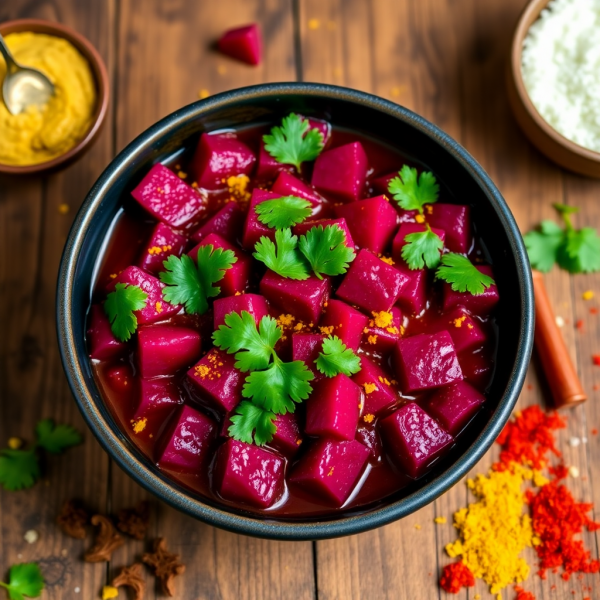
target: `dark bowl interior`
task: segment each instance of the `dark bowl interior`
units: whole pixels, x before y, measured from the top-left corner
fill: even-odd
[[[170,115],[143,133],[115,158],[91,190],[74,222],[62,259],[57,294],[59,340],[63,363],[74,395],[89,426],[112,458],[141,485],[179,510],[214,525],[245,534],[280,539],[318,539],[355,533],[383,525],[405,516],[434,500],[463,476],[489,448],[508,419],[522,387],[531,352],[534,317],[530,267],[519,231],[506,203],[485,172],[463,148],[429,122],[400,106],[361,92],[326,85],[290,83],[255,86],[229,92],[193,104]],[[85,324],[97,258],[114,217],[125,197],[153,163],[165,160],[194,141],[201,132],[258,123],[275,122],[292,111],[327,119],[335,125],[365,134],[400,150],[409,158],[433,171],[446,191],[458,201],[471,204],[476,229],[485,242],[501,297],[497,320],[500,333],[496,367],[489,389],[487,405],[453,453],[399,496],[367,509],[318,520],[296,521],[271,520],[226,508],[192,493],[170,480],[136,449],[118,427],[102,399],[93,377],[85,339]]]

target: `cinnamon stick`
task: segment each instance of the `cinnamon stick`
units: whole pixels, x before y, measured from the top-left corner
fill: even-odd
[[[533,285],[534,289],[536,321],[535,330],[535,345],[554,400],[555,408],[565,408],[574,406],[585,401],[587,398],[571,359],[558,325],[543,281],[543,275],[539,272],[533,270]]]

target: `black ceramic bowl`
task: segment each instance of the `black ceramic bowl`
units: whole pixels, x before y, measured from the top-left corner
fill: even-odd
[[[58,335],[63,363],[72,391],[88,425],[111,457],[136,481],[168,504],[204,522],[240,533],[270,538],[299,540],[327,538],[357,533],[400,519],[434,500],[468,472],[489,448],[508,419],[522,387],[531,352],[534,317],[530,267],[519,231],[506,202],[485,172],[463,148],[435,126],[405,108],[369,94],[327,85],[299,83],[259,85],[221,94],[180,109],[144,132],[114,159],[91,190],[75,220],[66,245],[60,269],[57,296]],[[94,275],[94,267],[110,225],[123,200],[153,163],[166,159],[205,131],[265,122],[276,122],[291,111],[327,119],[336,126],[352,129],[396,147],[408,157],[432,170],[445,188],[472,207],[474,224],[487,246],[501,297],[497,318],[500,331],[497,364],[489,390],[488,408],[480,413],[478,422],[451,455],[397,498],[392,497],[371,508],[318,520],[297,521],[262,518],[228,508],[194,494],[165,477],[122,433],[104,403],[95,383],[85,341],[86,317]]]

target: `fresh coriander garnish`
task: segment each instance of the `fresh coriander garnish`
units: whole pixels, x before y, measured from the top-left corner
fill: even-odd
[[[298,249],[298,237],[292,234],[290,228],[276,230],[275,235],[275,243],[266,237],[261,237],[259,242],[255,243],[255,251],[253,255],[256,259],[262,262],[270,269],[276,273],[284,277],[297,280],[304,280],[308,278],[310,274],[306,262]]]
[[[209,308],[208,299],[215,297],[220,293],[221,289],[214,285],[224,277],[225,273],[237,260],[234,251],[215,248],[211,244],[199,247],[196,264],[187,254],[179,258],[172,254],[163,264],[166,270],[160,273],[160,280],[167,285],[163,290],[163,296],[166,301],[173,304],[184,304],[187,314],[204,314]]]
[[[315,362],[318,370],[328,377],[333,377],[341,373],[348,376],[358,373],[361,369],[360,362],[360,358],[337,337],[329,335],[323,342],[322,347],[322,351],[317,358]]]
[[[29,449],[6,449],[0,450],[0,484],[7,490],[14,491],[32,487],[41,475],[38,450],[44,450],[49,453],[57,454],[82,442],[82,437],[72,426],[60,424],[56,426],[50,418],[38,422],[35,429],[36,437],[36,443]]]
[[[588,227],[577,229],[573,227],[570,215],[580,211],[577,207],[555,204],[554,208],[558,211],[564,222],[564,229],[552,221],[546,220],[541,223],[539,229],[531,231],[524,236],[524,240],[532,267],[543,272],[548,272],[555,263],[571,273],[594,272],[600,271],[600,238],[595,229]]]
[[[441,256],[441,263],[436,272],[436,277],[450,283],[452,290],[460,292],[468,292],[474,295],[481,295],[489,287],[494,284],[494,280],[490,277],[481,272],[473,265],[469,259],[462,255],[455,253],[449,253]]]
[[[312,205],[308,200],[293,196],[288,196],[275,199],[267,200],[256,205],[255,210],[258,216],[259,221],[271,228],[281,229],[291,227],[304,221],[312,212]]]
[[[35,598],[39,597],[44,587],[44,578],[38,563],[21,563],[11,567],[9,571],[9,578],[8,583],[0,582],[0,587],[6,588],[10,600],[22,600],[26,597],[31,598]]]
[[[303,361],[284,362],[278,357],[274,346],[283,334],[273,317],[264,316],[257,327],[253,316],[245,310],[240,313],[230,313],[225,318],[225,325],[221,325],[213,334],[213,340],[216,346],[230,353],[235,353],[236,362],[235,367],[244,372],[251,372],[246,378],[242,393],[243,397],[249,399],[238,404],[229,429],[230,434],[235,440],[262,445],[270,441],[277,428],[273,422],[277,415],[295,411],[295,404],[307,398],[312,390],[310,382],[314,377]]]
[[[437,234],[433,232],[428,224],[426,224],[426,230],[422,232],[417,232],[406,235],[404,239],[406,243],[402,248],[401,254],[411,270],[422,269],[425,265],[431,269],[437,268],[440,262],[441,252],[444,246],[442,239]]]
[[[311,161],[317,158],[324,146],[323,134],[318,130],[310,127],[308,120],[300,118],[297,114],[292,113],[282,120],[282,125],[273,127],[270,134],[263,135],[263,139],[267,152],[281,164],[291,164],[299,170],[303,162]]]
[[[104,310],[108,317],[111,325],[111,329],[116,338],[123,342],[128,341],[137,328],[137,318],[133,313],[138,310],[142,310],[146,306],[147,294],[139,286],[122,283],[117,283],[113,292],[109,293],[104,304]]]
[[[439,186],[434,175],[430,172],[422,172],[418,177],[416,168],[411,168],[407,165],[404,165],[399,172],[399,175],[391,180],[387,189],[403,210],[418,210],[420,214],[423,214],[423,208],[425,204],[431,204],[436,202],[438,198]]]
[[[299,242],[299,248],[317,277],[322,280],[322,274],[333,276],[345,273],[348,268],[348,264],[354,260],[355,256],[354,250],[346,245],[346,236],[343,230],[337,225],[327,225],[324,229],[322,225],[311,228],[306,234],[301,236]]]

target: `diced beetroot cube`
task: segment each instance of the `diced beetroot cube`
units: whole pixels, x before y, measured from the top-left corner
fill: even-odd
[[[135,189],[130,194],[151,214],[159,220],[176,229],[187,229],[192,227],[202,219],[207,209],[207,199],[162,164],[155,164]]]
[[[256,243],[264,236],[274,241],[275,237],[275,229],[269,227],[259,221],[255,208],[258,204],[267,200],[281,198],[279,194],[255,188],[253,191],[244,227],[242,246],[248,250],[253,250]]]
[[[461,356],[461,367],[465,379],[474,386],[483,391],[489,383],[494,369],[494,359],[485,353],[481,352]]]
[[[363,355],[361,357],[361,370],[352,377],[352,380],[364,390],[365,400],[363,411],[364,416],[371,415],[377,417],[380,412],[394,405],[398,400],[398,394],[393,386],[391,376],[374,362]]]
[[[230,439],[221,446],[218,451],[216,472],[217,488],[219,493],[224,499],[265,509],[272,505],[280,496],[283,491],[284,481],[285,460],[277,454],[264,448]]]
[[[403,394],[443,386],[463,379],[461,368],[458,361],[452,340],[447,331],[443,331],[435,334],[420,334],[400,339],[396,345],[394,360],[396,372],[400,376]]]
[[[303,119],[307,119],[310,127],[310,129],[316,129],[322,133],[323,137],[323,141],[325,147],[331,139],[331,133],[332,129],[330,123],[324,120],[311,117],[307,118],[301,115],[298,115]]]
[[[424,269],[411,270],[404,261],[405,260],[401,259],[395,263],[395,267],[406,279],[405,283],[398,294],[397,303],[402,309],[406,313],[410,315],[419,315],[426,307],[428,302],[427,293],[427,271]]]
[[[359,417],[362,394],[360,387],[344,374],[340,374],[332,378],[326,378],[314,385],[312,393],[306,404],[306,419],[305,432],[310,435],[325,436],[348,440],[354,439]]]
[[[476,315],[484,316],[490,313],[499,301],[499,296],[498,289],[495,283],[488,287],[481,295],[473,295],[468,292],[460,292],[452,290],[450,283],[443,282],[443,310],[447,311],[459,305],[463,306]],[[494,278],[493,272],[490,266],[484,265],[476,265],[476,268],[482,273]]]
[[[131,366],[127,364],[118,363],[109,367],[105,373],[105,378],[108,385],[112,390],[120,394],[132,394],[138,380],[134,375]]]
[[[393,178],[398,177],[398,171],[395,171],[375,178],[370,182],[375,192],[382,194],[389,194],[389,185]]]
[[[252,268],[252,261],[251,257],[241,250],[216,234],[212,233],[208,235],[196,246],[187,254],[196,262],[199,248],[203,246],[212,245],[214,249],[221,248],[224,250],[232,250],[236,256],[237,260],[230,268],[226,270],[223,278],[215,284],[222,289],[218,297],[231,296],[237,293],[245,292],[249,285]]]
[[[345,345],[355,351],[358,350],[364,329],[368,322],[368,318],[364,315],[344,302],[337,300],[330,300],[320,324],[322,334],[338,336]]]
[[[337,291],[337,295],[348,303],[356,305],[369,312],[376,311],[389,311],[396,301],[404,285],[408,282],[408,277],[384,262],[368,250],[361,250],[351,264],[349,269]]]
[[[444,329],[448,331],[454,343],[456,352],[460,353],[467,350],[472,349],[483,344],[487,337],[479,322],[462,306],[459,306],[449,313],[444,314],[434,326],[440,330]]]
[[[345,219],[352,235],[354,241],[358,247],[368,249],[377,254],[382,253],[389,244],[396,229],[397,223],[397,213],[384,195],[334,207],[336,215]]]
[[[226,187],[226,179],[231,176],[243,175],[250,175],[256,162],[256,157],[247,145],[237,139],[235,135],[230,133],[216,134],[203,133],[201,137],[192,162],[194,172],[201,187],[210,190]]]
[[[290,457],[296,454],[300,447],[302,442],[302,437],[296,413],[287,413],[282,415],[278,415],[274,422],[277,429],[270,444],[285,456]]]
[[[212,233],[219,235],[222,238],[233,244],[241,240],[244,222],[246,217],[245,212],[237,202],[233,201],[227,203],[219,211],[212,216],[197,230],[191,235],[191,240],[197,243],[202,241],[205,237]]]
[[[385,311],[373,313],[372,317],[363,331],[362,343],[367,350],[381,354],[387,354],[393,350],[397,341],[401,337],[403,329],[403,321],[402,314],[399,308],[393,307],[389,312]]]
[[[328,278],[320,280],[314,275],[303,281],[287,279],[269,270],[263,277],[260,283],[260,291],[267,299],[274,306],[285,313],[290,313],[306,324],[318,322],[324,302],[329,299],[331,284]]]
[[[136,317],[139,325],[147,324],[168,318],[179,312],[183,308],[179,305],[173,305],[164,300],[162,291],[165,286],[159,279],[149,274],[138,267],[129,266],[116,276],[107,287],[107,293],[113,292],[117,283],[124,283],[128,285],[135,285],[141,288],[147,295],[146,304],[144,308],[133,313]]]
[[[218,49],[224,54],[231,57],[251,65],[257,65],[261,62],[262,44],[259,26],[253,23],[249,25],[228,30],[218,39]]]
[[[292,333],[292,361],[300,360],[304,362],[314,375],[313,385],[325,376],[316,368],[315,362],[322,350],[322,343],[325,337],[323,334],[300,333]]]
[[[294,196],[308,200],[312,203],[313,208],[317,207],[322,203],[322,199],[314,189],[287,171],[282,171],[278,176],[271,189],[272,192],[278,194],[278,197]]]
[[[313,494],[328,503],[339,507],[345,503],[359,479],[369,455],[369,449],[355,440],[349,441],[317,440],[300,460],[290,477],[290,482],[307,492]]]
[[[117,339],[112,332],[109,320],[102,306],[100,305],[92,305],[89,318],[89,326],[87,332],[87,336],[90,352],[90,358],[97,360],[105,360],[117,355],[122,352],[127,348],[127,344]]]
[[[398,219],[400,223],[416,223],[415,217],[419,214],[417,210],[413,210],[407,211],[400,208],[396,201],[392,199],[392,196],[389,191],[389,185],[390,181],[399,175],[398,170],[376,178],[370,182],[374,192],[386,195],[390,198],[390,203],[394,208],[398,215]]]
[[[138,401],[131,419],[134,433],[146,438],[150,436],[152,432],[158,431],[178,406],[184,403],[180,395],[178,389],[172,378],[162,377],[151,380],[141,379]]]
[[[256,173],[257,178],[263,181],[272,181],[281,171],[290,171],[295,168],[291,165],[285,165],[277,161],[264,147],[264,142],[261,137],[258,163]]]
[[[186,237],[173,231],[170,227],[162,223],[158,223],[152,233],[149,241],[146,247],[142,252],[139,262],[139,266],[149,272],[155,275],[164,269],[163,263],[169,256],[174,255],[178,257],[183,253],[187,243]]]
[[[335,219],[322,219],[311,221],[305,221],[293,227],[293,234],[298,236],[305,235],[308,231],[314,227],[321,226],[324,228],[329,225],[337,225],[344,233],[346,237],[345,245],[350,248],[355,249],[355,244],[347,225],[345,219],[341,218]]]
[[[231,411],[242,399],[242,390],[246,376],[234,367],[236,359],[233,354],[228,354],[214,346],[198,363],[187,372],[187,377],[201,394],[209,399],[218,407],[227,412]]]
[[[382,442],[375,421],[359,423],[357,431],[356,440],[369,449],[372,462],[382,462],[384,455]],[[362,421],[366,417],[370,421],[371,417],[367,415],[364,415]]]
[[[417,223],[402,223],[399,228],[398,231],[393,239],[392,246],[392,253],[393,259],[397,262],[403,262],[401,254],[402,249],[407,243],[405,240],[406,236],[410,234],[426,231],[426,225]],[[432,228],[433,233],[439,236],[442,241],[444,241],[446,235],[444,229]]]
[[[381,422],[380,427],[384,442],[392,459],[410,476],[414,478],[420,477],[436,458],[443,454],[453,442],[453,437],[438,425],[438,423],[416,404],[411,402],[403,406]]]
[[[187,367],[197,360],[201,351],[201,341],[200,334],[193,330],[181,327],[176,327],[168,325],[158,325],[160,326],[143,327],[138,330],[138,357],[141,376],[147,378],[168,375],[172,375],[181,368]]]
[[[221,325],[225,325],[225,316],[232,312],[241,313],[243,310],[253,315],[258,326],[261,319],[269,314],[269,309],[267,301],[263,296],[256,294],[241,294],[215,300],[213,307],[214,311],[214,329],[216,330]]]
[[[452,252],[462,253],[466,254],[469,251],[472,239],[471,229],[470,208],[464,205],[445,204],[441,203],[437,203],[425,206],[425,213],[426,219],[432,228],[436,228],[443,229],[446,233],[445,246]]]
[[[354,142],[320,153],[315,162],[312,178],[312,184],[320,191],[344,202],[359,200],[364,190],[368,165],[367,156],[360,142]]]
[[[462,430],[484,403],[485,397],[478,391],[465,381],[461,381],[438,390],[431,396],[423,407],[446,431],[455,436]]]

